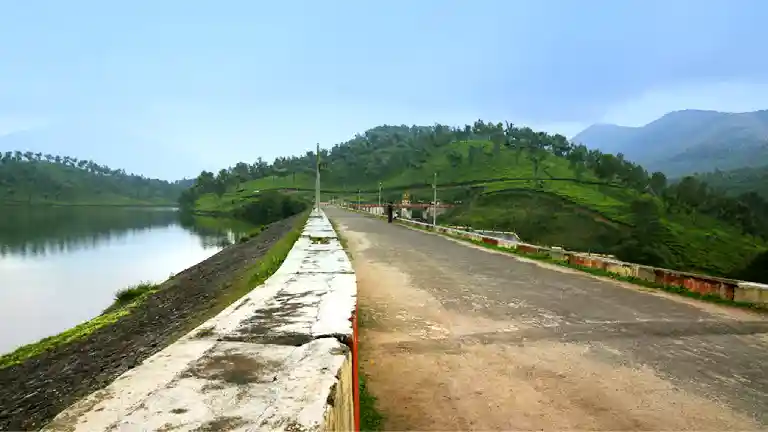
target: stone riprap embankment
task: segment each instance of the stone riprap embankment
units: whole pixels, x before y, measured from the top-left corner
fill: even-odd
[[[330,222],[323,211],[312,212],[302,233],[279,270],[263,284],[204,324],[118,378],[110,385],[81,400],[59,414],[46,429],[75,431],[148,430],[186,431],[199,430],[283,430],[287,431],[350,430],[354,428],[353,368],[351,347],[354,335],[352,318],[356,307],[356,278],[349,261]]]

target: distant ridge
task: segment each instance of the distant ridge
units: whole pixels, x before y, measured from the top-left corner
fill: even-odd
[[[641,164],[650,170],[659,170],[672,177],[713,171],[717,169],[725,171],[746,167],[755,167],[768,164],[768,110],[739,113],[731,113],[703,110],[682,110],[668,113],[642,127],[631,127],[608,124],[594,124],[573,137],[573,141],[611,153],[623,153],[626,158]]]

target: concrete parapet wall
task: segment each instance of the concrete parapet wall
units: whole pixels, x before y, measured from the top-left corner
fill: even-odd
[[[739,282],[738,286],[734,290],[734,300],[762,304],[768,304],[768,286],[764,284],[760,284],[748,282]]]
[[[426,229],[448,234],[528,254],[547,254],[551,259],[566,261],[572,265],[598,269],[626,277],[635,278],[666,286],[682,287],[690,291],[705,295],[717,296],[724,299],[763,305],[768,305],[768,285],[659,268],[625,262],[609,257],[535,245],[493,236],[492,232],[485,231],[486,235],[482,235],[477,232],[439,226],[435,228],[430,224],[409,220],[401,220],[400,222]]]
[[[139,430],[221,430],[346,431],[355,429],[354,391],[356,387],[352,351],[354,336],[353,321],[356,305],[356,279],[349,261],[330,222],[322,211],[314,211],[310,216],[301,235],[277,272],[263,284],[196,329],[118,378],[107,387],[90,395],[59,414],[46,429],[76,431]]]

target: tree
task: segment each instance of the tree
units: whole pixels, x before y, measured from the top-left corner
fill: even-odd
[[[669,232],[662,220],[662,212],[657,199],[646,195],[633,201],[630,206],[632,221],[634,226],[630,235],[620,242],[615,252],[621,259],[631,262],[662,267],[675,266],[675,259],[668,246]]]
[[[706,197],[706,185],[702,185],[694,176],[686,176],[672,188],[673,196],[690,210],[695,209],[702,205]]]
[[[461,154],[454,150],[451,150],[447,155],[447,157],[451,166],[455,168],[461,165],[463,159]]]
[[[240,184],[245,181],[249,179],[250,170],[249,165],[243,162],[239,162],[233,167],[231,175],[232,175],[233,179],[236,183],[236,187],[239,188]]]
[[[565,136],[559,134],[555,134],[551,139],[551,148],[554,155],[559,157],[563,157],[568,154],[571,148],[570,144]]]
[[[582,145],[578,145],[571,148],[566,157],[569,162],[569,166],[574,170],[577,178],[580,180],[586,168],[586,163],[588,152],[587,148]]]
[[[768,283],[768,250],[758,255],[742,268],[736,271],[730,276],[738,279],[762,283]]]
[[[468,162],[470,165],[474,165],[476,161],[477,157],[478,149],[475,145],[469,147],[468,152]]]
[[[596,161],[595,172],[598,177],[605,180],[613,181],[618,173],[620,172],[622,166],[620,160],[615,156],[611,154],[601,154]]]
[[[656,196],[661,196],[663,192],[667,186],[667,179],[665,175],[661,172],[656,172],[652,173],[649,184],[650,188]]]

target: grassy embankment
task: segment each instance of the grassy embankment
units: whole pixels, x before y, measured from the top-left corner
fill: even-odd
[[[116,293],[114,302],[101,315],[58,334],[18,348],[12,352],[0,356],[0,368],[8,367],[40,354],[55,347],[82,339],[99,329],[116,323],[123,317],[131,313],[142,305],[146,299],[163,289],[166,283],[157,284],[149,282],[143,282],[137,285],[120,290]],[[273,245],[262,259],[232,276],[231,282],[222,288],[214,304],[203,313],[188,322],[184,329],[191,330],[221,311],[264,281],[278,269],[302,231],[308,212],[305,211],[302,217],[297,218],[296,222],[290,231]],[[245,239],[257,236],[261,229],[260,227]],[[229,215],[229,212],[221,212],[222,216]],[[262,219],[262,223],[269,223]]]
[[[641,195],[636,191],[619,185],[601,182],[589,171],[577,173],[565,159],[549,155],[536,173],[526,154],[505,150],[494,156],[490,141],[454,142],[440,154],[433,155],[418,169],[405,169],[396,176],[381,180],[383,184],[382,200],[398,201],[404,191],[408,191],[413,201],[432,201],[431,185],[433,173],[438,172],[438,198],[445,201],[462,201],[461,205],[440,217],[446,223],[471,226],[478,229],[494,229],[516,231],[526,242],[563,247],[568,249],[609,253],[633,229],[633,217],[630,206]],[[669,268],[720,276],[730,276],[753,258],[768,248],[762,239],[744,235],[735,227],[706,215],[663,212],[660,219],[669,235],[665,245],[674,256]],[[247,182],[224,194],[219,200],[237,200],[244,196],[272,189],[299,189],[298,194],[310,194],[315,182],[311,175],[298,174],[294,176],[263,178]],[[362,203],[375,203],[378,199],[378,178],[359,184],[334,181],[332,169],[323,182],[323,200],[333,197],[355,203],[358,199],[358,189]],[[447,155],[449,151],[457,152],[468,158],[468,146],[484,147],[486,155],[471,164],[452,165]],[[206,202],[201,199],[201,206],[212,205]]]

